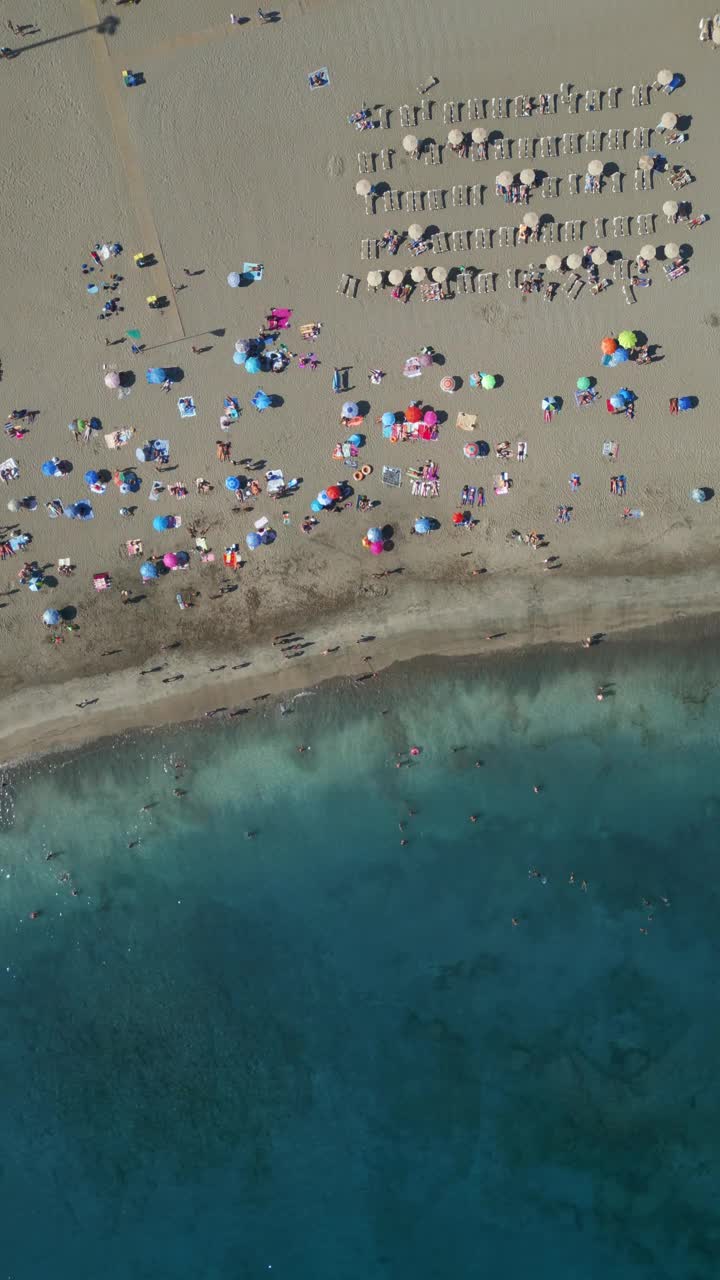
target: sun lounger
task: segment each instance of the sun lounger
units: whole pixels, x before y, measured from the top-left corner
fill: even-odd
[[[673,281],[688,273],[688,268],[686,264],[683,263],[678,266],[672,267],[666,264],[663,268],[665,274],[668,280]]]

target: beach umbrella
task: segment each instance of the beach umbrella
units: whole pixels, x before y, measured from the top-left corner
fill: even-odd
[[[182,550],[175,553],[178,567],[184,567],[188,564],[190,559],[189,555],[186,551],[182,551]]]
[[[381,422],[383,426],[392,426],[395,424],[396,420],[395,414],[389,411],[387,411],[382,414]]]
[[[408,235],[411,240],[417,240],[422,237],[423,229],[420,224],[414,223],[409,226],[408,231]]]
[[[409,405],[405,412],[405,421],[411,423],[418,423],[422,421],[423,415],[421,408],[416,405]]]
[[[591,387],[591,380],[588,376],[583,376],[578,378],[576,384],[577,389],[581,391],[589,390]]]
[[[487,140],[487,130],[481,127],[477,127],[472,130],[472,140],[477,144],[481,143]]]
[[[557,408],[556,407],[555,397],[550,396],[548,397],[544,397],[541,402],[541,407],[543,411]]]
[[[652,156],[646,155],[641,155],[638,160],[638,168],[647,172],[651,171],[654,167],[654,160]]]
[[[105,374],[104,383],[109,389],[117,389],[120,385],[120,374],[116,371],[110,371]]]
[[[258,390],[253,397],[251,403],[261,412],[270,407],[272,402],[270,397],[263,390]]]
[[[148,384],[155,385],[162,384],[165,380],[167,375],[165,369],[157,367],[151,368],[146,371],[146,380]]]
[[[618,394],[615,394],[609,398],[609,402],[613,409],[620,410],[624,408],[626,403],[623,397]]]
[[[43,623],[47,626],[57,626],[61,620],[59,611],[50,607],[43,612],[42,619]]]
[[[90,503],[83,499],[72,505],[73,514],[75,518],[82,520],[88,520],[94,518],[94,512]]]
[[[323,509],[327,509],[333,505],[333,501],[328,495],[327,491],[324,490],[317,494],[317,501]]]
[[[631,350],[637,345],[637,336],[633,331],[625,330],[618,335],[618,342],[625,350]]]
[[[411,278],[416,284],[426,279],[427,273],[426,268],[418,264],[411,269]]]
[[[44,462],[41,467],[41,471],[43,475],[51,477],[55,476],[57,467],[57,460],[51,459]]]
[[[607,262],[607,253],[605,249],[601,247],[596,247],[591,254],[591,259],[594,264],[599,266]]]
[[[483,374],[481,378],[481,387],[484,389],[494,389],[496,385],[496,379],[495,375],[489,374]]]
[[[359,416],[359,407],[357,403],[353,402],[345,402],[342,407],[341,413],[341,417],[351,419]]]
[[[452,521],[453,525],[457,526],[461,525],[465,523],[465,515],[462,511],[457,511],[452,514]]]
[[[672,130],[676,127],[678,118],[674,112],[665,112],[661,118],[661,124],[663,128]]]
[[[366,178],[361,178],[356,183],[355,191],[358,195],[364,197],[370,194],[372,187],[371,182]]]
[[[468,442],[463,447],[464,456],[470,459],[478,458],[479,454],[479,445],[474,442]]]
[[[229,491],[234,492],[238,491],[241,487],[241,481],[239,476],[235,475],[228,475],[225,480],[225,486]]]
[[[503,187],[511,186],[514,174],[510,171],[503,171],[496,177],[496,184]]]
[[[562,264],[562,260],[560,256],[555,254],[550,254],[546,260],[546,268],[550,271],[556,271],[560,269]]]
[[[313,499],[310,504],[310,508],[312,512],[316,514],[322,511],[323,509],[322,505],[315,499]]]
[[[369,547],[370,553],[376,556],[383,553],[384,548],[382,542],[371,542]]]
[[[246,536],[246,544],[250,550],[256,549],[261,545],[262,541],[261,535],[257,532],[251,531]]]
[[[534,228],[539,224],[540,216],[536,211],[530,211],[523,216],[522,221],[524,225]]]
[[[624,387],[619,389],[618,394],[625,404],[632,403],[636,398],[634,393],[627,388]]]
[[[659,85],[665,87],[670,84],[673,78],[673,72],[668,69],[661,69],[657,74],[656,78]]]
[[[642,247],[642,248],[637,256],[649,260],[655,259],[656,255],[656,246],[649,244]]]
[[[256,356],[251,356],[246,358],[244,363],[246,372],[250,374],[259,374],[262,370],[262,365],[260,359]]]
[[[429,351],[422,351],[417,358],[419,365],[423,368],[428,368],[432,366],[434,359],[433,354]],[[439,268],[439,270],[446,270],[443,268]]]
[[[446,281],[448,274],[448,269],[443,266],[439,266],[432,269],[431,274],[433,281],[438,283],[442,283]],[[432,358],[430,358],[430,363],[432,363]],[[420,357],[422,363],[423,357]]]
[[[327,496],[334,502],[340,501],[343,496],[343,489],[337,485],[332,485],[327,488]]]
[[[618,348],[618,341],[613,337],[604,337],[601,343],[601,351],[605,354],[611,354]]]
[[[440,382],[440,390],[449,394],[454,393],[456,389],[456,385],[454,376],[445,376]]]
[[[701,488],[694,488],[691,492],[691,499],[697,503],[704,503],[707,498],[707,494],[705,490]]]
[[[388,277],[390,284],[397,286],[403,282],[405,275],[405,271],[397,268],[390,270]]]
[[[152,579],[156,579],[158,576],[158,569],[155,563],[151,561],[145,561],[140,566],[140,575],[142,579],[146,581]]]
[[[429,409],[424,412],[423,422],[428,426],[436,426],[438,422],[438,417],[436,411]]]
[[[604,163],[600,158],[590,160],[586,169],[591,176],[598,176],[602,175],[604,168]]]
[[[667,217],[672,218],[676,216],[678,212],[679,206],[678,202],[671,200],[664,202],[662,208]]]
[[[448,137],[448,143],[455,146],[461,145],[463,141],[463,132],[456,128],[449,130]]]
[[[432,528],[432,521],[427,517],[422,516],[416,519],[414,523],[414,529],[416,534],[426,534],[430,532]]]
[[[381,529],[377,527],[373,527],[368,530],[366,536],[369,543],[382,543],[383,539],[383,535]]]
[[[630,358],[629,351],[619,347],[610,357],[610,364],[612,368],[618,365],[629,361]]]
[[[678,397],[678,408],[682,411],[691,410],[693,407],[693,398],[688,396]]]
[[[530,168],[525,168],[520,173],[520,179],[523,184],[532,185],[535,183],[536,174],[534,169]]]
[[[250,353],[252,345],[251,341],[246,339],[242,339],[235,342],[235,351],[243,355],[246,355]]]
[[[173,552],[166,552],[163,557],[163,563],[166,568],[171,569],[176,569],[178,563],[176,554]]]
[[[577,270],[582,265],[582,256],[576,252],[568,256],[567,261],[568,267],[573,270]]]
[[[86,484],[91,485],[100,483],[100,476],[98,472],[94,470],[88,470],[84,475],[84,480]]]
[[[227,283],[231,288],[235,288],[239,287],[241,278],[239,273],[235,271],[228,273],[227,279]]]
[[[383,273],[379,270],[372,270],[367,273],[367,282],[370,287],[376,288],[381,286],[383,282]]]
[[[680,251],[679,247],[676,243],[672,242],[664,245],[664,251],[666,259],[673,259],[677,257]]]
[[[271,545],[276,539],[277,535],[275,530],[271,528],[265,528],[261,535],[261,541],[263,545]]]
[[[30,578],[27,584],[30,591],[37,592],[41,589],[44,584],[44,580],[41,576],[37,575]]]
[[[406,135],[402,141],[402,145],[405,152],[410,153],[416,152],[418,148],[418,140],[416,136],[412,135]]]
[[[152,524],[153,529],[158,532],[165,531],[172,526],[172,517],[165,515],[154,517]]]
[[[348,437],[347,442],[357,448],[361,448],[365,441],[364,436],[354,433]]]
[[[21,505],[18,499],[13,498],[8,501],[7,506],[8,510],[13,513],[17,513],[21,509]]]
[[[233,354],[233,363],[239,366],[245,364],[246,360],[246,354],[236,351]]]

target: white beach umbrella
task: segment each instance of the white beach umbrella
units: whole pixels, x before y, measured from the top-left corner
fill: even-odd
[[[520,173],[520,179],[523,184],[529,185],[533,185],[536,177],[535,170],[531,168],[525,168]]]
[[[509,171],[503,171],[496,177],[496,183],[502,187],[506,187],[512,184],[514,175]]]
[[[418,147],[418,140],[416,136],[412,135],[406,135],[401,142],[404,150],[409,153],[412,153],[416,151]]]
[[[570,254],[567,259],[567,264],[570,269],[577,270],[581,266],[582,260],[582,255],[576,253]]]
[[[666,129],[673,129],[676,127],[678,118],[674,112],[665,112],[661,118],[661,124]]]
[[[481,143],[487,140],[487,129],[480,127],[476,127],[472,132],[472,140],[477,144]]]
[[[592,176],[599,176],[603,173],[604,165],[603,161],[599,159],[593,159],[588,164],[587,171]]]
[[[641,155],[638,160],[638,167],[642,170],[650,172],[654,167],[654,158],[648,155]]]
[[[388,277],[390,283],[394,286],[400,285],[403,281],[405,276],[405,272],[397,268],[390,270]]]
[[[448,274],[448,269],[443,266],[438,266],[433,268],[431,274],[434,281],[438,283],[442,283],[446,281]]]
[[[457,129],[451,129],[448,134],[448,143],[452,145],[459,146],[463,141],[463,134],[461,130]]]
[[[362,178],[357,181],[355,189],[357,194],[362,197],[369,195],[372,188],[371,182],[366,178]]]
[[[663,211],[667,217],[671,218],[677,215],[679,207],[678,202],[670,200],[663,203]]]
[[[374,288],[381,287],[383,280],[383,273],[379,270],[370,270],[367,275],[367,282],[370,287]]]
[[[656,255],[656,246],[649,244],[644,246],[643,246],[637,256],[649,260],[655,259]]]
[[[408,231],[408,235],[411,240],[419,240],[422,236],[423,229],[420,224],[414,223],[409,226]]]
[[[562,260],[560,256],[555,254],[550,254],[546,260],[546,269],[553,272],[559,270],[562,264]]]
[[[668,69],[663,69],[657,72],[657,82],[664,87],[670,84],[673,78],[673,72]]]
[[[426,279],[427,273],[426,268],[418,264],[411,269],[411,278],[414,282],[418,283]]]
[[[670,242],[664,246],[664,250],[665,256],[668,260],[677,258],[680,252],[679,245],[673,242]]]
[[[529,211],[523,216],[522,221],[525,225],[534,228],[539,224],[540,216],[536,211]]]
[[[591,254],[591,259],[594,264],[599,266],[605,264],[607,261],[607,253],[603,247],[596,247]]]

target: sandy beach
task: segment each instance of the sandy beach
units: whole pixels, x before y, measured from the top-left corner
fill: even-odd
[[[3,511],[4,534],[30,534],[32,542],[0,567],[0,756],[4,761],[140,726],[166,723],[343,675],[354,678],[421,654],[490,653],[527,643],[574,642],[591,632],[637,631],[677,617],[691,620],[715,611],[718,498],[696,505],[689,493],[718,487],[716,133],[713,108],[718,65],[709,44],[698,41],[698,16],[665,1],[633,11],[613,2],[598,21],[588,0],[568,13],[544,3],[529,16],[494,2],[479,18],[468,3],[349,6],[294,0],[263,24],[254,12],[237,25],[215,0],[198,9],[184,0],[115,5],[42,0],[34,10],[37,33],[4,38],[20,55],[3,63],[0,96],[6,128],[6,189],[11,210],[0,250],[6,313],[1,348],[3,407],[39,412],[24,438],[4,443],[21,474],[2,487],[3,502],[34,496],[36,510]],[[428,306],[416,289],[407,306],[366,285],[367,270],[417,265],[403,243],[396,258],[363,256],[363,241],[416,222],[449,246],[416,262],[449,270],[448,301]],[[649,279],[627,305],[617,262],[599,268],[610,287],[569,300],[566,277],[541,271],[547,257],[598,245],[628,264],[646,242],[659,248]],[[519,225],[526,208],[505,205],[495,194],[495,174],[528,166],[559,180],[555,197],[534,190],[528,207],[554,226],[552,242],[480,249],[473,229]],[[314,350],[320,365],[254,376],[232,362],[236,340],[257,335],[273,307],[293,309],[291,326],[277,335],[297,357]],[[407,132],[446,144],[450,104],[459,104],[462,130],[479,124],[502,139],[506,155],[473,162],[443,150],[435,167],[403,152]],[[638,129],[649,144],[696,179],[676,196],[711,219],[696,230],[669,223],[661,207],[674,194],[662,172],[638,190]],[[375,420],[418,400],[439,412],[438,439],[391,443]],[[658,357],[649,365],[600,366],[600,339],[626,328],[645,336]],[[373,469],[359,484],[332,453],[349,432],[338,420],[345,399],[362,410],[360,463]],[[138,494],[90,494],[83,474],[133,466],[142,482]],[[344,480],[351,484],[347,510],[321,512],[311,534],[300,531],[316,493]],[[355,189],[364,152],[372,182],[386,184],[400,208],[370,212]],[[138,564],[169,551],[190,553],[190,568],[143,584]],[[407,470],[431,458],[439,469],[439,497],[414,498]],[[561,287],[553,301],[507,285],[532,264]],[[590,127],[607,173],[600,196],[582,194]],[[48,519],[44,504],[92,498],[93,522]],[[452,526],[463,486],[484,487],[487,504],[473,507],[471,530]],[[170,441],[170,471],[136,461],[135,449],[151,438]],[[453,278],[460,265],[495,274],[493,289],[464,294]],[[241,507],[224,485],[229,473],[260,479],[262,493]],[[516,118],[515,96],[549,94],[558,112]],[[635,418],[607,415],[604,401],[624,385],[637,395]],[[685,77],[676,93],[638,96],[665,66]],[[296,492],[274,501],[263,476],[271,467],[301,481]],[[671,283],[663,273],[663,245],[677,242],[689,273]],[[668,149],[655,126],[670,109],[688,140]],[[24,560],[36,561],[49,581],[37,594],[17,583]],[[248,551],[245,537],[264,516],[278,532],[273,544]],[[263,263],[263,279],[231,290],[226,277],[247,262]],[[389,529],[388,551],[373,557],[360,541],[371,524]],[[412,381],[402,375],[405,360],[431,345],[436,361]],[[597,380],[598,402],[576,409],[573,390],[582,375]],[[358,132],[346,120],[365,101],[384,128]],[[84,276],[95,244],[120,243],[120,255]],[[102,423],[85,445],[75,441],[66,424],[95,416]],[[171,393],[146,383],[147,368],[178,370]],[[496,460],[495,444],[527,441],[527,460]],[[406,192],[442,192],[438,208],[410,208]],[[271,637],[293,631],[305,647],[289,659]],[[224,431],[219,424],[225,396],[238,398],[241,416]],[[52,456],[71,462],[73,472],[55,480],[40,470]],[[512,530],[545,534],[546,550],[507,540]],[[75,630],[42,626],[46,608],[65,611]],[[469,461],[462,448],[470,439],[490,442],[490,456]],[[250,400],[260,386],[282,402],[260,414]],[[410,536],[417,516],[432,516],[440,527],[427,537]],[[473,369],[497,375],[495,391],[470,388]],[[668,402],[679,395],[697,398],[692,412],[671,416]],[[555,228],[582,219],[575,243],[557,242]],[[133,428],[122,450],[107,450],[104,435]],[[87,293],[114,271],[123,277],[117,291]],[[202,561],[190,528],[202,529],[214,561]],[[115,369],[130,389],[122,399],[103,382]],[[492,478],[505,469],[513,482],[508,494],[495,496]],[[157,515],[182,516],[176,531],[154,532]],[[381,483],[383,465],[402,469],[400,489]],[[326,66],[330,85],[311,91],[307,75]],[[459,411],[479,416],[473,434],[455,428]],[[228,571],[222,552],[237,542],[243,564]],[[543,422],[544,396],[563,401],[557,418]],[[197,416],[180,419],[177,397],[192,396]],[[122,312],[98,320],[105,298],[118,297]],[[610,476],[627,476],[626,497],[610,494]],[[126,331],[136,327],[145,349],[134,355]],[[153,253],[157,265],[140,271],[132,258]],[[355,509],[359,492],[378,504],[369,513]],[[557,139],[554,155],[540,155],[540,137]],[[594,112],[584,110],[587,90],[602,91]],[[97,593],[92,575],[109,574],[111,589]],[[216,457],[216,440],[230,443],[230,463]],[[125,87],[125,69],[142,73],[143,84]],[[483,116],[468,120],[467,101],[478,98]],[[60,557],[76,566],[71,578],[56,573]],[[156,503],[147,499],[154,480],[167,486]],[[560,505],[572,507],[569,524],[554,523]],[[602,457],[606,440],[619,444],[617,460]],[[142,541],[142,557],[127,557],[130,538]],[[640,214],[654,215],[653,229],[639,234]],[[323,326],[309,345],[299,325]],[[179,502],[166,489],[179,482],[189,491]],[[524,161],[517,139],[538,140]],[[448,374],[459,384],[451,396],[439,388]],[[491,117],[496,95],[505,99],[503,118]],[[621,132],[623,145],[608,150],[609,130]],[[150,295],[168,298],[163,310],[148,309]],[[341,395],[331,388],[336,367],[344,373]],[[565,152],[562,138],[575,131],[575,151]],[[378,367],[386,374],[378,387],[367,376]],[[180,612],[177,591],[193,604]]]

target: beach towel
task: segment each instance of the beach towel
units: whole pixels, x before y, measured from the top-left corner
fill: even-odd
[[[330,83],[329,71],[327,67],[322,67],[307,76],[309,86],[311,90],[321,87],[328,87]]]
[[[193,397],[181,397],[177,403],[179,413],[181,418],[187,418],[196,416],[196,407],[192,398]]]
[[[267,492],[272,495],[279,492],[285,487],[284,482],[284,476],[282,470],[270,470],[265,473],[265,477],[267,481]]]
[[[635,509],[633,510],[627,508],[623,511],[622,518],[623,520],[628,519],[638,519],[642,518],[644,514],[642,510]]]
[[[481,507],[485,505],[485,495],[484,488],[479,487],[477,491],[477,506]]]
[[[9,458],[0,464],[0,475],[6,480],[19,478],[20,473],[18,465],[13,458]]]
[[[261,280],[263,276],[264,264],[249,262],[244,262],[242,274],[256,281]]]
[[[456,427],[465,431],[472,431],[477,425],[478,420],[477,415],[464,412],[458,412],[456,420]]]
[[[143,545],[141,539],[131,539],[126,542],[126,548],[128,557],[134,557],[142,554],[143,550]]]
[[[619,446],[618,442],[612,441],[604,441],[602,448],[602,457],[608,459],[617,459],[619,452]]]
[[[581,481],[578,473],[572,473],[569,479],[569,483],[572,491],[577,490],[580,486]]]
[[[16,552],[27,545],[30,541],[30,535],[26,534],[21,534],[11,537],[9,540],[9,544],[12,552]]]
[[[575,390],[574,394],[576,406],[579,408],[589,407],[598,397],[598,392],[594,389],[590,389],[585,391]]]
[[[269,517],[263,516],[254,522],[254,527],[260,532],[264,530],[269,524]]]
[[[135,433],[135,428],[129,428],[106,434],[104,437],[106,445],[109,449],[115,450],[120,448],[127,443]]]
[[[402,483],[402,472],[400,468],[383,465],[381,479],[383,484],[393,487],[400,487]]]

